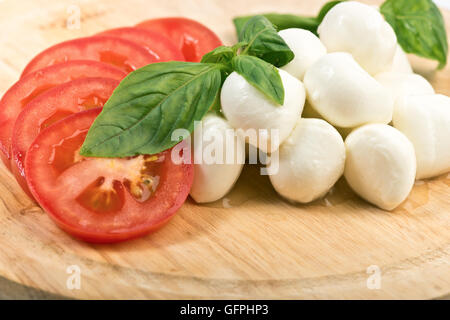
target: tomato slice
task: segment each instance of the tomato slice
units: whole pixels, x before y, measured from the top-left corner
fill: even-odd
[[[73,60],[92,60],[111,64],[127,72],[127,73],[144,66],[159,61],[156,56],[152,55],[147,49],[131,41],[109,36],[95,36],[93,37],[81,38],[60,43],[45,50],[32,59],[22,73],[22,77],[34,71],[53,65]]]
[[[12,131],[15,122],[18,116],[25,106],[35,98],[44,92],[56,86],[78,78],[89,77],[104,77],[119,80],[126,76],[125,72],[117,68],[104,63],[93,61],[72,61],[65,63],[51,66],[28,75],[17,82],[8,90],[0,101],[0,151],[0,157],[7,167],[10,168],[11,156],[10,152]]]
[[[24,162],[27,150],[41,130],[58,121],[72,114],[89,109],[98,107],[102,107],[119,83],[118,80],[103,78],[80,78],[53,88],[31,101],[18,117],[13,129],[11,151],[12,157],[11,170],[24,191],[31,196],[25,179]]]
[[[172,160],[170,150],[151,156],[140,156],[122,159],[114,158],[83,158],[78,152],[92,123],[101,110],[91,109],[70,116],[44,129],[29,148],[25,163],[25,169],[29,187],[36,200],[61,228],[72,235],[85,241],[102,243],[122,241],[144,235],[166,223],[182,205],[187,197],[193,180],[193,164],[175,164]]]
[[[178,47],[185,56],[186,61],[199,62],[204,54],[209,52],[217,47],[222,45],[221,41],[215,33],[205,26],[196,21],[190,19],[178,17],[173,17],[169,18],[164,18],[148,20],[137,25],[137,27],[146,29],[163,34],[170,38]]]
[[[182,53],[169,38],[165,36],[152,31],[133,27],[125,27],[108,30],[98,34],[103,35],[116,37],[132,41],[144,47],[161,62],[172,61],[184,61],[184,57]]]

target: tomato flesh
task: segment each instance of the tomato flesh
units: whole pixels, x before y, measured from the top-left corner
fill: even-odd
[[[78,196],[77,196],[76,200],[82,207],[86,209],[100,214],[104,213],[105,214],[110,213],[112,214],[119,211],[123,208],[124,198],[124,189],[122,184],[118,181],[114,181],[110,189],[108,190],[103,190],[102,187],[106,181],[104,177],[99,178],[90,185]]]
[[[182,53],[169,38],[161,34],[152,31],[134,27],[125,27],[121,28],[111,29],[98,34],[101,35],[112,36],[132,41],[144,47],[161,62],[174,61],[184,61],[184,57]]]
[[[154,156],[140,156],[122,159],[112,158],[83,158],[78,152],[92,123],[101,110],[91,108],[68,117],[43,130],[29,148],[25,163],[25,169],[29,188],[38,202],[56,223],[64,230],[76,237],[86,241],[103,243],[123,241],[144,235],[161,226],[171,218],[184,202],[188,195],[193,179],[193,164],[176,164],[171,160],[171,149]]]
[[[196,21],[190,19],[177,17],[154,19],[145,21],[137,25],[137,27],[154,31],[165,35],[170,38],[183,54],[186,60],[187,61],[196,62],[200,62],[203,55],[209,52],[217,47],[222,45],[221,41],[215,33],[205,26]]]
[[[49,90],[33,100],[27,106],[19,115],[13,129],[11,151],[12,157],[11,170],[24,191],[30,195],[25,178],[24,166],[24,162],[27,150],[39,133],[42,130],[54,123],[74,113],[93,108],[102,107],[119,83],[118,80],[103,78],[80,78],[66,83]]]
[[[90,60],[108,63],[121,69],[127,73],[154,62],[160,61],[145,48],[131,41],[115,37],[107,36],[96,36],[92,37],[82,38],[66,41],[46,49],[31,60],[22,73],[22,77],[37,70],[50,66],[74,60]]]
[[[10,169],[11,155],[11,140],[13,127],[18,116],[28,103],[43,93],[56,86],[76,79],[87,77],[102,77],[120,80],[126,76],[125,72],[113,66],[104,63],[93,61],[72,61],[52,66],[46,68],[29,74],[14,84],[4,95],[0,101],[0,156],[5,165]]]

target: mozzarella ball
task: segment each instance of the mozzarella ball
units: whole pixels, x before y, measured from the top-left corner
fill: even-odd
[[[220,199],[226,195],[234,185],[238,178],[245,162],[245,143],[240,137],[235,135],[227,141],[227,130],[233,132],[233,130],[226,121],[222,118],[213,114],[208,114],[202,121],[201,134],[197,140],[196,132],[200,128],[196,128],[194,132],[193,154],[197,157],[202,154],[201,162],[196,157],[194,165],[194,179],[190,194],[193,199],[198,203],[203,203],[212,202]],[[227,162],[227,156],[233,161]],[[206,158],[212,155],[211,159]]]
[[[282,196],[289,200],[303,203],[307,203],[325,195],[336,182],[343,173],[345,160],[345,148],[343,140],[337,131],[329,124],[325,121],[320,119],[305,119],[303,118],[298,120],[297,125],[287,140],[280,146],[279,153],[279,165],[278,172],[269,176],[272,184],[277,192]]]
[[[380,124],[369,124],[356,129],[346,138],[345,143],[347,154],[344,175],[351,188],[360,196],[369,202],[385,210],[392,210],[405,200],[413,187],[416,170],[416,160],[413,146],[406,136],[396,129],[388,125]]]
[[[397,48],[397,38],[392,28],[378,11],[370,6],[354,1],[347,1],[339,4],[335,6],[327,13],[319,27],[318,32],[321,40],[329,52],[338,52],[342,51],[351,53],[356,61],[368,72],[373,75],[377,74],[385,69],[387,65],[391,65]]]
[[[394,102],[399,98],[406,95],[435,94],[434,90],[430,83],[423,77],[420,75],[411,73],[401,73],[386,72],[375,75],[375,79],[387,89],[389,90],[394,100]],[[395,109],[395,102],[394,106]]]
[[[413,73],[413,71],[410,63],[406,54],[403,50],[400,45],[397,45],[397,49],[396,49],[392,64],[387,68],[386,72],[405,73]]]
[[[398,103],[394,113],[393,121],[394,127],[404,133],[414,145],[417,161],[417,179],[430,178],[450,171],[450,97],[438,94],[431,94],[427,95],[405,96]]]
[[[356,63],[350,54],[346,53],[332,53],[324,56],[311,66],[307,71],[304,80],[309,102],[316,111],[326,120],[334,125],[345,128],[355,127],[367,123],[388,123],[392,120],[393,104],[393,100],[389,91],[385,88]]]
[[[286,71],[298,79],[303,80],[306,70],[316,61],[327,53],[326,49],[318,37],[308,30],[296,28],[290,28],[277,32],[283,39],[296,56],[288,64],[281,68]]]
[[[232,127],[239,129],[241,133],[253,132],[258,135],[258,139],[246,139],[249,143],[257,147],[264,152],[270,153],[278,149],[279,145],[287,138],[294,127],[297,120],[301,115],[305,101],[305,90],[302,82],[283,70],[279,70],[285,93],[284,104],[280,106],[272,102],[262,93],[246,81],[242,76],[235,72],[231,73],[224,82],[221,93],[221,98],[222,110]]]

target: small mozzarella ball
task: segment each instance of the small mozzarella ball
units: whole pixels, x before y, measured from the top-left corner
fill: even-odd
[[[193,155],[202,154],[202,161],[196,161],[202,163],[194,163],[194,179],[190,194],[193,199],[198,203],[203,203],[212,202],[220,199],[226,195],[234,185],[238,178],[245,162],[245,142],[239,137],[234,134],[234,138],[227,140],[227,130],[233,130],[223,118],[209,113],[202,121],[202,129],[199,141],[196,141],[196,132],[194,131]],[[212,148],[209,150],[216,150],[210,146],[213,144],[221,150],[222,157],[217,156],[219,161],[213,163],[212,159],[205,159],[209,155],[216,156],[215,151],[207,152],[206,148]],[[227,162],[227,153],[234,152],[230,157],[233,161],[231,163]],[[227,143],[227,141],[233,141],[233,143]]]
[[[307,203],[319,198],[326,194],[336,182],[343,173],[345,160],[345,148],[343,140],[337,131],[329,124],[325,121],[320,119],[305,119],[303,118],[298,120],[296,127],[287,140],[280,146],[279,153],[279,165],[278,172],[269,176],[272,184],[277,192],[282,196],[289,200],[303,203]]]
[[[438,94],[427,95],[405,96],[399,102],[395,110],[393,120],[394,127],[404,133],[414,145],[417,161],[417,179],[430,178],[450,171],[450,97]]]
[[[280,106],[272,102],[262,93],[246,81],[242,76],[235,72],[231,73],[224,82],[221,93],[221,102],[223,112],[232,127],[239,129],[244,133],[250,131],[258,135],[258,140],[252,139],[247,139],[249,143],[254,145],[264,152],[271,152],[276,151],[281,143],[287,138],[294,127],[297,120],[301,115],[305,101],[305,90],[302,82],[283,70],[279,70],[285,93],[284,104]],[[274,134],[278,135],[278,139],[272,140]]]
[[[378,11],[370,6],[354,1],[349,1],[338,4],[327,13],[319,27],[318,32],[321,40],[329,52],[338,52],[342,51],[351,53],[357,62],[368,72],[373,75],[383,71],[387,65],[391,65],[397,48],[397,39],[395,33],[392,28]]]
[[[387,89],[390,91],[394,101],[403,96],[408,95],[433,94],[435,93],[433,88],[429,82],[425,78],[417,74],[385,72],[379,74],[375,76],[375,79]],[[394,107],[395,109],[395,102]]]
[[[416,162],[413,145],[406,136],[396,129],[388,125],[380,124],[369,124],[356,129],[346,138],[345,142],[347,154],[344,175],[351,188],[360,196],[369,202],[385,210],[392,210],[405,200],[413,187],[416,170]]]
[[[403,50],[400,45],[397,45],[397,49],[396,49],[392,64],[389,67],[386,71],[386,72],[407,73],[413,73],[413,71],[410,63],[406,54]]]
[[[290,28],[277,32],[283,39],[295,55],[294,59],[288,63],[288,64],[281,68],[300,80],[303,80],[306,70],[316,61],[327,53],[326,49],[318,37],[311,32],[307,30],[296,28]]]
[[[336,126],[347,128],[354,127],[368,123],[388,123],[392,120],[393,104],[393,100],[388,90],[379,83],[363,69],[360,67],[350,54],[346,53],[332,53],[326,55],[320,59],[307,70],[304,80],[309,102],[315,110],[319,112],[326,120]]]

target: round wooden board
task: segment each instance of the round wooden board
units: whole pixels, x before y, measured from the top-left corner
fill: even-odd
[[[78,298],[214,298],[322,298],[437,298],[450,293],[450,214],[450,175],[416,184],[408,200],[393,212],[382,211],[357,198],[342,179],[326,198],[309,205],[292,205],[282,200],[273,190],[267,177],[259,175],[258,166],[248,166],[232,192],[222,201],[206,206],[198,206],[189,199],[173,220],[161,230],[144,238],[118,245],[92,245],[76,241],[57,228],[41,209],[28,199],[5,168],[0,167],[0,275],[23,284],[61,295]],[[209,26],[228,43],[235,41],[231,18],[236,15],[269,11],[312,14],[326,1],[288,0],[279,1],[199,0],[128,0],[62,1],[38,0],[23,2],[4,0],[0,3],[0,94],[16,81],[21,70],[34,55],[48,46],[63,40],[91,34],[112,27],[131,25],[147,18],[179,15],[197,19]],[[435,73],[435,64],[414,58],[414,66],[432,82],[438,92],[450,95],[450,67]],[[81,272],[81,289],[69,290],[66,284],[69,277],[67,267],[77,265]],[[67,20],[75,17],[79,8],[81,15],[81,29],[67,29]],[[369,277],[381,275],[380,289],[366,285]],[[444,12],[448,28],[450,24],[450,13]],[[380,273],[370,274],[378,269]]]

